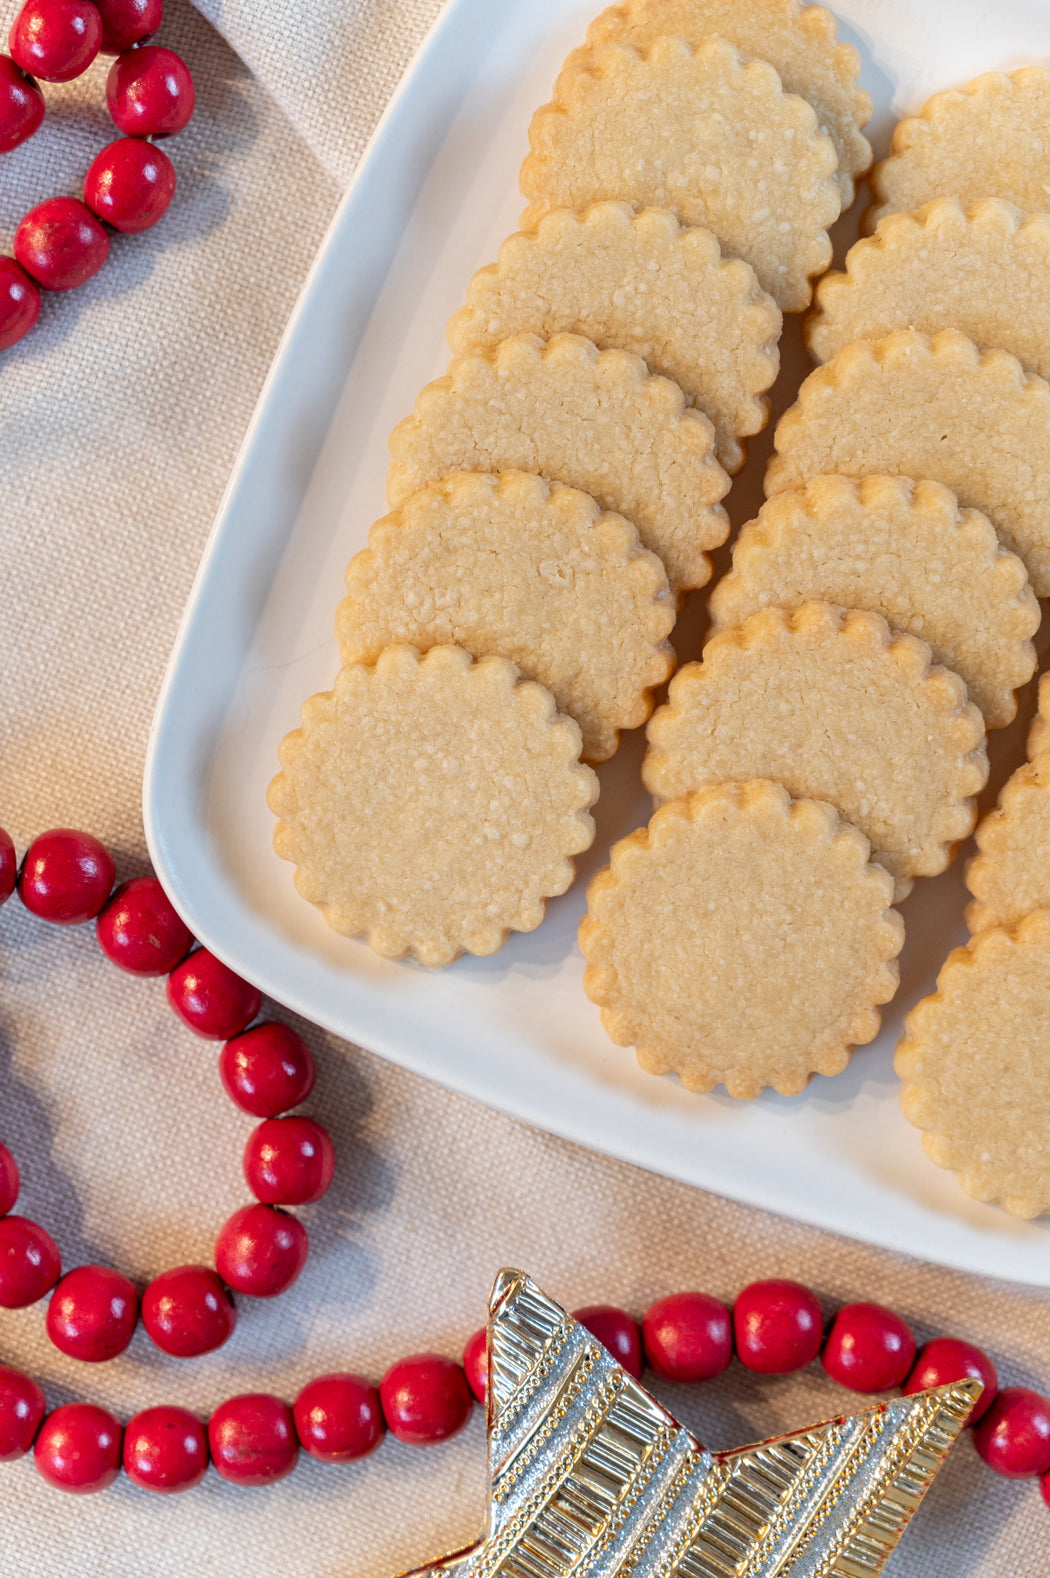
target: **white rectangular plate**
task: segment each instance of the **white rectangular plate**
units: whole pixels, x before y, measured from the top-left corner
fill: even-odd
[[[389,109],[313,268],[261,398],[204,557],[160,697],[144,785],[147,832],[156,869],[196,934],[237,970],[294,1010],[391,1060],[529,1122],[668,1175],[859,1238],[967,1269],[1050,1286],[1050,1223],[1023,1223],[972,1201],[923,1157],[919,1136],[901,1117],[891,1060],[901,1015],[891,1011],[880,1039],[836,1079],[816,1078],[804,1096],[737,1103],[720,1094],[692,1097],[674,1080],[641,1075],[632,1054],[609,1043],[583,990],[575,935],[588,875],[605,860],[610,841],[648,818],[635,739],[603,770],[598,839],[570,893],[553,904],[544,925],[487,960],[464,959],[440,974],[379,959],[363,944],[338,938],[293,890],[291,869],[274,856],[265,792],[282,735],[297,724],[302,699],[331,685],[338,662],[331,626],[346,563],[383,509],[387,434],[448,359],[443,329],[475,268],[491,260],[521,211],[516,179],[531,111],[547,99],[562,56],[581,39],[596,0],[450,0]],[[1037,58],[1050,44],[1050,16],[1042,0],[850,0],[838,8],[844,34],[862,50],[880,146],[893,119],[941,87]],[[905,910],[909,932],[899,1002],[904,1008],[930,987],[944,954],[964,937],[959,870],[920,886]],[[762,459],[761,448],[729,501],[736,523],[747,519]]]

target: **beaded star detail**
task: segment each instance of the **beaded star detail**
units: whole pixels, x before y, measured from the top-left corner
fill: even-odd
[[[729,1578],[871,1578],[880,1573],[983,1389],[979,1380],[965,1379],[731,1452],[708,1452],[567,1313],[518,1270],[503,1270],[496,1279],[489,1306],[488,1436],[489,1500],[487,1532],[478,1544],[414,1571],[435,1578]]]

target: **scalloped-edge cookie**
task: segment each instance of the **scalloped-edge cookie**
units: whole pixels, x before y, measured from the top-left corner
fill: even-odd
[[[396,426],[389,442],[392,459],[387,485],[388,500],[395,508],[420,489],[455,471],[530,471],[584,490],[604,508],[622,514],[636,526],[643,545],[662,559],[673,589],[682,591],[707,584],[711,569],[708,553],[728,537],[729,521],[721,501],[730,481],[714,456],[713,431],[707,418],[688,407],[677,383],[649,373],[644,360],[626,351],[599,351],[589,339],[561,333],[547,342],[534,335],[519,335],[452,361],[446,375],[421,391],[412,414]]]
[[[1022,561],[1002,547],[991,523],[980,511],[959,508],[955,495],[938,483],[894,477],[821,476],[802,489],[776,494],[741,531],[734,546],[732,570],[715,586],[709,605],[716,630],[738,624],[765,606],[792,608],[811,599],[878,612],[894,627],[928,642],[935,661],[959,673],[989,727],[1005,727],[1017,713],[1016,690],[1034,675],[1037,660],[1031,638],[1039,627],[1040,612]]]
[[[1027,740],[1027,756],[1030,761],[1050,749],[1050,673],[1045,673],[1040,677],[1038,688],[1037,710],[1031,724]]]
[[[657,801],[665,801],[719,780],[767,778],[783,784],[791,795],[828,801],[870,840],[874,856],[894,877],[898,899],[908,893],[913,877],[938,874],[950,863],[954,845],[972,832],[976,817],[974,797],[984,785],[988,771],[983,721],[957,674],[931,663],[930,647],[913,636],[893,632],[880,615],[812,601],[789,613],[770,607],[708,641],[701,662],[685,665],[671,683],[668,700],[650,719],[642,780]]]
[[[279,752],[283,771],[269,784],[268,804],[278,819],[273,842],[278,855],[296,864],[295,887],[339,934],[365,937],[376,952],[391,959],[413,954],[426,966],[444,966],[463,952],[486,956],[500,949],[510,931],[531,931],[542,921],[548,899],[564,892],[574,879],[573,858],[593,842],[594,823],[589,811],[599,795],[596,775],[579,761],[581,736],[577,723],[558,713],[550,693],[499,657],[474,662],[461,648],[439,647],[422,656],[411,646],[388,647],[374,664],[342,668],[331,691],[311,696],[302,707],[302,727],[285,736]]]
[[[802,485],[816,475],[837,472],[854,476],[886,474],[938,481],[953,490],[963,506],[979,509],[990,518],[1004,544],[1023,560],[1037,597],[1050,594],[1050,384],[1025,373],[1016,358],[1001,350],[981,351],[964,335],[947,329],[931,338],[906,329],[875,342],[855,342],[805,379],[796,402],[779,421],[765,481],[768,496]]]
[[[900,1099],[905,1118],[920,1130],[926,1155],[938,1166],[953,1171],[964,1192],[979,1200],[998,1203],[1015,1216],[1030,1219],[1050,1210],[1050,1082],[1047,1078],[1047,1048],[1050,1043],[1050,912],[1039,910],[1026,917],[1014,930],[992,927],[950,953],[939,974],[936,991],[916,1004],[907,1017],[894,1063],[904,1085]]]
[[[933,95],[917,115],[902,119],[895,128],[889,157],[875,166],[871,182],[874,201],[863,220],[869,233],[886,213],[917,209],[938,196],[953,196],[966,206],[986,197],[1002,197],[1026,212],[1050,210],[1050,140],[1045,133],[1050,121],[1050,73],[1044,67],[1026,66],[1010,74],[990,72],[962,87]]]
[[[1018,768],[1001,790],[996,807],[980,821],[975,835],[978,852],[967,865],[966,884],[973,898],[966,910],[966,922],[973,934],[995,925],[1011,926],[1037,908],[1050,908],[1050,753],[1044,752]]]
[[[683,227],[667,209],[647,209],[638,214],[625,202],[598,203],[581,214],[565,209],[550,212],[531,233],[516,232],[501,244],[497,262],[476,272],[468,286],[466,303],[448,323],[448,341],[454,353],[466,354],[523,332],[546,337],[565,331],[587,337],[602,350],[621,349],[640,356],[652,372],[674,381],[715,427],[720,462],[732,475],[745,461],[740,440],[763,430],[770,406],[763,394],[777,378],[782,315],[745,261],[723,258],[716,236],[702,227]]]
[[[815,111],[803,98],[784,92],[775,69],[763,60],[744,60],[728,40],[707,36],[693,49],[683,38],[659,37],[645,51],[616,43],[571,54],[556,82],[552,102],[536,111],[530,127],[530,152],[521,168],[521,191],[530,201],[520,223],[526,231],[552,208],[580,209],[607,199],[670,209],[686,224],[706,226],[719,238],[724,252],[745,259],[782,310],[802,310],[812,298],[811,277],[826,270],[833,251],[827,232],[841,211],[835,147],[819,127]]]
[[[671,801],[656,812],[649,824],[613,845],[609,864],[592,878],[578,942],[587,961],[583,983],[614,1043],[634,1047],[641,1068],[658,1075],[676,1072],[687,1089],[704,1094],[722,1083],[733,1098],[751,1099],[770,1086],[786,1096],[800,1093],[815,1073],[835,1075],[848,1065],[851,1047],[869,1042],[879,1031],[881,1006],[895,994],[905,926],[892,906],[893,884],[884,868],[869,861],[869,841],[827,804],[792,798],[777,782],[723,782]]]
[[[815,306],[803,324],[807,346],[816,361],[826,362],[854,340],[876,340],[898,329],[911,328],[930,335],[950,326],[967,336],[982,349],[1000,348],[1017,357],[1026,372],[1050,376],[1050,213],[1026,215],[1003,199],[983,199],[966,212],[955,198],[939,198],[914,213],[889,214],[879,222],[875,237],[859,240],[845,257],[845,272],[828,273],[816,286]]]
[[[820,126],[834,142],[838,162],[837,175],[843,210],[853,203],[856,179],[871,167],[871,147],[860,131],[872,115],[872,100],[858,84],[862,60],[854,47],[839,40],[835,16],[819,5],[803,5],[797,0],[701,0],[630,0],[610,7],[592,22],[586,36],[589,47],[620,41],[642,49],[661,35],[678,35],[695,47],[703,36],[716,34],[730,41],[744,56],[766,60],[776,69],[785,91],[802,97],[815,109]]]
[[[675,665],[668,639],[676,611],[660,559],[640,546],[636,528],[618,514],[604,513],[587,493],[513,469],[498,476],[459,472],[413,494],[398,510],[372,525],[368,547],[353,557],[346,571],[347,592],[335,615],[342,663],[375,662],[384,647],[404,642],[423,650],[442,645],[460,646],[477,657],[502,656],[551,691],[557,705],[581,726],[584,759],[600,763],[616,752],[620,731],[642,725],[652,711],[651,690],[665,681]]]

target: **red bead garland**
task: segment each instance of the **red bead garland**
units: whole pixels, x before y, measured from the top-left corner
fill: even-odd
[[[83,203],[71,195],[47,198],[22,219],[15,234],[14,258],[0,257],[0,351],[14,345],[34,326],[41,308],[40,290],[67,291],[88,282],[104,264],[109,252],[108,225],[121,234],[137,234],[158,222],[174,196],[177,175],[169,158],[146,139],[170,136],[187,126],[195,106],[194,80],[183,60],[169,49],[148,43],[162,21],[162,0],[27,0],[9,31],[9,55],[0,55],[0,154],[14,150],[36,132],[45,117],[45,102],[37,80],[67,82],[83,73],[99,53],[116,55],[106,81],[106,100],[112,120],[123,136],[103,149],[86,172]]]

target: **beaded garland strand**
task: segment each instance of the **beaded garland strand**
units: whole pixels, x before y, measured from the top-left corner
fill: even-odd
[[[225,1041],[219,1068],[227,1092],[245,1110],[264,1119],[245,1147],[245,1173],[260,1203],[235,1214],[219,1236],[217,1267],[178,1267],[151,1282],[143,1299],[143,1324],[160,1348],[179,1357],[209,1351],[228,1337],[236,1317],[225,1285],[265,1296],[291,1284],[301,1267],[272,1287],[271,1237],[241,1220],[259,1212],[292,1223],[276,1206],[320,1198],[331,1177],[331,1141],[313,1119],[280,1117],[309,1094],[315,1076],[310,1052],[290,1028],[270,1021],[246,1029],[260,1009],[260,994],[194,942],[155,878],[139,878],[113,889],[114,863],[102,843],[86,834],[60,828],[33,841],[19,870],[12,840],[0,829],[0,904],[16,890],[31,913],[59,925],[95,921],[100,946],[114,963],[136,975],[168,975],[168,999],[183,1020],[200,1035]],[[486,1328],[471,1335],[459,1363],[437,1353],[414,1354],[395,1363],[376,1386],[359,1374],[339,1372],[318,1377],[303,1388],[292,1405],[267,1393],[243,1394],[220,1404],[206,1423],[179,1406],[150,1407],[123,1425],[110,1411],[84,1401],[47,1411],[43,1391],[32,1378],[0,1364],[0,1462],[15,1461],[31,1451],[44,1481],[73,1494],[103,1490],[124,1470],[134,1484],[157,1493],[175,1493],[199,1484],[211,1463],[222,1478],[247,1487],[277,1482],[294,1469],[301,1449],[325,1463],[348,1463],[372,1453],[387,1431],[410,1445],[430,1445],[456,1435],[487,1391]],[[856,1392],[917,1391],[972,1375],[986,1386],[970,1420],[975,1447],[984,1461],[1007,1478],[1040,1478],[1043,1497],[1050,1505],[1050,1401],[1024,1386],[999,1389],[995,1366],[981,1350],[953,1337],[937,1337],[917,1352],[913,1335],[899,1315],[875,1303],[854,1303],[841,1307],[825,1332],[817,1296],[794,1280],[766,1280],[744,1287],[731,1307],[703,1292],[683,1292],[659,1299],[638,1322],[616,1306],[588,1306],[574,1315],[636,1379],[647,1361],[657,1375],[675,1382],[706,1381],[724,1372],[734,1358],[756,1374],[787,1374],[820,1359],[827,1376]],[[107,1267],[79,1267],[61,1279],[58,1249],[45,1230],[13,1213],[20,1176],[13,1155],[0,1143],[0,1306],[21,1307],[51,1292],[47,1328],[57,1347],[76,1357],[101,1361],[124,1350],[136,1323],[139,1299],[132,1283]]]
[[[191,73],[176,52],[148,43],[163,20],[161,0],[27,0],[9,31],[9,55],[0,54],[0,154],[14,150],[36,132],[45,117],[45,100],[38,81],[67,82],[84,72],[100,52],[117,56],[106,79],[106,103],[116,127],[124,135],[100,150],[85,176],[83,199],[57,195],[37,205],[19,222],[14,239],[14,257],[0,255],[0,351],[14,345],[35,325],[41,309],[41,291],[67,291],[85,283],[99,271],[109,254],[109,229],[132,235],[148,229],[164,215],[175,193],[176,175],[172,162],[154,142],[184,129],[194,112],[194,91]]]

